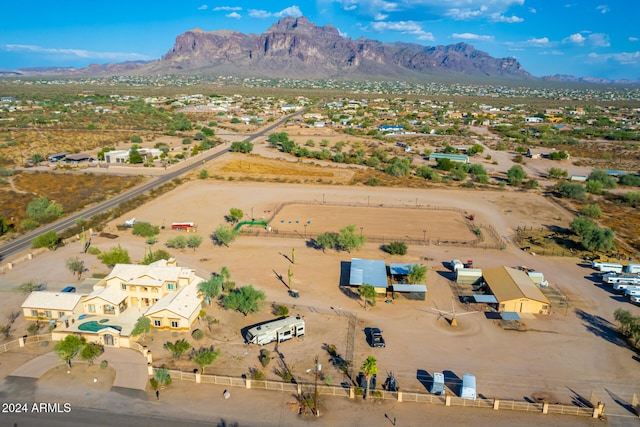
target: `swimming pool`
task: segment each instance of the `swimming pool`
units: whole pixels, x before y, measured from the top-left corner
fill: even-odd
[[[112,325],[103,323],[99,323],[95,321],[88,321],[78,325],[78,329],[82,331],[98,332],[99,331],[106,328],[112,328],[121,331],[122,327],[116,325]]]

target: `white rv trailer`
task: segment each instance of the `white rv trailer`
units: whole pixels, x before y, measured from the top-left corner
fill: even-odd
[[[636,285],[640,285],[640,276],[636,275],[607,275],[603,276],[605,282],[610,284],[623,283],[631,284]]]
[[[640,289],[640,286],[627,283],[617,283],[613,285],[613,289],[616,291],[621,291],[623,292],[628,289]]]
[[[602,272],[610,272],[621,273],[623,269],[623,268],[622,264],[603,262],[598,262],[594,261],[593,263],[592,261],[592,268],[596,269]]]
[[[252,327],[245,333],[245,338],[248,343],[263,345],[273,342],[282,342],[290,339],[295,336],[298,337],[305,334],[305,320],[300,316],[291,316],[281,318]]]
[[[625,272],[627,273],[636,274],[640,273],[640,264],[627,264],[625,268]]]

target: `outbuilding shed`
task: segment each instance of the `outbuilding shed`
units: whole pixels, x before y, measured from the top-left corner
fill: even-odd
[[[483,270],[483,277],[492,294],[496,297],[499,312],[533,313],[538,314],[549,314],[550,308],[550,302],[524,271],[508,267],[500,266]]]
[[[352,258],[350,269],[349,286],[359,286],[366,284],[374,286],[377,292],[382,294],[386,293],[388,287],[388,283],[386,265],[383,260],[368,260],[357,258]]]
[[[420,300],[424,301],[426,298],[427,289],[426,285],[412,284],[392,284],[393,294],[393,298],[404,298],[410,300]]]

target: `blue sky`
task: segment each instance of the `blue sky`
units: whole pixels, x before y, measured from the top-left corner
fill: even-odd
[[[559,0],[345,0],[287,1],[273,0],[269,2],[194,0],[148,2],[135,0],[94,2],[67,0],[59,2],[22,0],[6,2],[2,7],[4,18],[0,27],[0,69],[40,66],[84,66],[95,63],[158,59],[172,48],[177,35],[196,27],[206,31],[227,29],[250,33],[262,33],[279,19],[287,15],[304,16],[317,25],[333,25],[346,37],[354,39],[363,37],[385,41],[404,41],[432,46],[466,42],[496,57],[516,57],[526,70],[537,76],[556,74],[569,74],[584,77],[640,79],[640,25],[634,25],[640,15],[640,3],[635,0]]]

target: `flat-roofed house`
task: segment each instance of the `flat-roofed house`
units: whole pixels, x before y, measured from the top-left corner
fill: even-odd
[[[26,299],[21,306],[25,320],[50,320],[63,321],[73,315],[82,313],[82,306],[81,302],[84,296],[83,295],[69,292],[61,292],[33,291]]]

